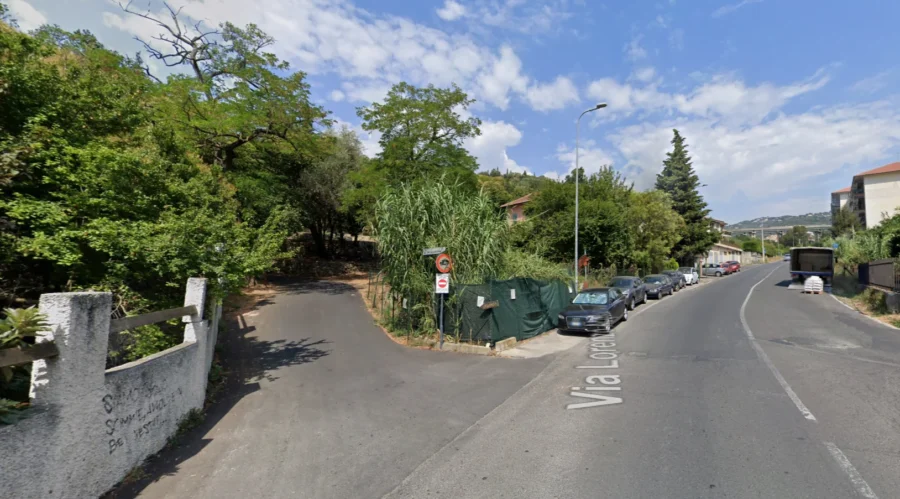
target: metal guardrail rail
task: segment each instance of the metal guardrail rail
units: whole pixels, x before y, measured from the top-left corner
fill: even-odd
[[[0,349],[0,367],[9,367],[18,365],[31,363],[32,361],[59,356],[59,350],[55,343],[51,341],[28,346]]]
[[[110,333],[115,333],[168,320],[190,315],[197,315],[197,308],[193,305],[188,306],[158,311],[145,314],[117,319],[110,321]]]

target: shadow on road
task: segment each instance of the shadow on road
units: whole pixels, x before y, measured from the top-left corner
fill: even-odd
[[[281,339],[268,341],[248,335],[256,330],[255,326],[248,326],[242,315],[270,304],[272,300],[265,299],[259,301],[250,309],[229,317],[223,317],[223,330],[219,333],[218,357],[226,373],[226,380],[215,398],[206,408],[203,422],[156,455],[149,458],[142,467],[143,473],[137,473],[134,480],[121,484],[105,494],[103,499],[135,498],[150,484],[165,476],[176,475],[182,463],[201,452],[213,439],[203,438],[246,396],[260,390],[259,380],[273,381],[279,379],[274,373],[285,367],[309,363],[327,355],[331,352],[322,348],[329,343],[324,340],[313,341],[306,337],[298,341]],[[314,291],[338,294],[345,291],[339,286],[324,286],[332,283],[307,283],[290,283],[287,292],[309,293]]]
[[[277,287],[281,293],[289,295],[294,295],[314,293],[323,293],[329,295],[337,295],[358,292],[356,288],[346,283],[331,281],[305,281],[283,277],[271,279],[271,283]]]
[[[789,287],[789,286],[792,282],[792,280],[790,279],[785,279],[787,280],[783,280],[775,284],[776,286],[781,287]]]

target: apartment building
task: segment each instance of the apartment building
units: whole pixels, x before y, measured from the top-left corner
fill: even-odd
[[[845,187],[845,188],[832,192],[831,197],[831,212],[833,218],[836,214],[848,204],[850,196],[851,187]]]
[[[900,162],[895,162],[881,167],[866,171],[854,176],[849,195],[849,203],[851,208],[857,215],[862,225],[866,228],[873,228],[880,224],[883,219],[893,216],[900,207]]]

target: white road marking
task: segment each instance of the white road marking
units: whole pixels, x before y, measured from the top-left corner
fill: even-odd
[[[789,385],[764,351],[758,343],[747,322],[745,316],[745,309],[750,298],[755,288],[781,267],[776,267],[762,279],[752,286],[740,309],[740,319],[746,334],[758,357],[765,363],[789,397],[794,403],[805,418],[812,421],[816,421],[815,416],[809,411]]]
[[[835,296],[834,297],[833,293],[828,293],[833,299],[843,306],[853,311],[857,311],[855,308],[845,303],[841,300]]]
[[[878,497],[845,455],[833,442],[824,442],[824,444],[843,471],[848,475],[854,487],[860,496],[867,499],[878,499]]]

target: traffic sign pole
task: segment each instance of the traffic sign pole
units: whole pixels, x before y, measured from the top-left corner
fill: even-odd
[[[442,348],[444,340],[444,296],[449,293],[450,274],[444,273],[436,275],[435,288],[435,293],[440,295],[439,321],[440,339],[440,347]],[[440,264],[438,268],[442,268]],[[447,268],[449,271],[449,264]]]
[[[444,304],[444,294],[440,294],[440,310],[439,317],[440,339],[440,347],[442,348],[444,340],[444,323],[443,319],[444,313],[443,314]]]

